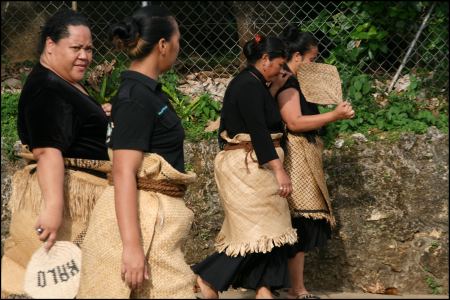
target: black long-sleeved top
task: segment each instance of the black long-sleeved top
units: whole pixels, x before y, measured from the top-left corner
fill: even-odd
[[[260,165],[264,164],[278,157],[270,135],[272,133],[283,133],[283,125],[282,120],[276,100],[272,96],[266,84],[265,78],[255,67],[249,66],[238,74],[229,84],[224,96],[219,133],[226,129],[229,136],[232,137],[239,133],[246,133],[250,134],[254,150]],[[219,144],[225,143],[219,136]]]

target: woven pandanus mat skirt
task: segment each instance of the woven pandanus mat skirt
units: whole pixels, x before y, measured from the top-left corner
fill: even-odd
[[[289,208],[293,217],[301,217],[319,219],[325,219],[334,227],[335,221],[332,211],[331,202],[326,184],[323,167],[322,159],[323,143],[319,137],[315,137],[315,143],[311,143],[303,136],[288,134],[287,149],[286,157],[284,162],[287,172],[291,179],[293,190],[288,199]]]
[[[196,298],[193,290],[195,275],[185,261],[183,249],[193,220],[193,213],[185,204],[182,198],[170,196],[157,192],[138,190],[139,220],[142,238],[142,243],[149,267],[149,280],[144,280],[143,284],[139,289],[131,291],[121,278],[122,252],[123,248],[115,211],[114,186],[110,186],[106,189],[93,210],[88,230],[82,246],[82,260],[80,290],[76,298],[157,298],[161,299],[178,298]],[[143,165],[137,175],[143,177],[162,178],[186,184],[191,183],[196,179],[195,174],[183,174],[175,170],[159,156],[153,154],[144,158]]]
[[[8,237],[4,243],[4,253],[2,259],[2,277],[1,281],[2,295],[15,294],[24,294],[23,285],[26,267],[32,255],[42,244],[37,235],[34,227],[44,202],[42,196],[38,182],[36,168],[36,164],[30,164],[15,173],[12,179],[12,193],[8,203],[11,209],[11,220]],[[96,202],[108,185],[106,179],[81,171],[66,169],[64,184],[64,213],[63,222],[59,230],[57,239],[61,241],[71,241],[79,245],[83,242],[84,234],[88,224],[90,214]]]

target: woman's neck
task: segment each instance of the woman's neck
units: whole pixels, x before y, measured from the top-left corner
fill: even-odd
[[[161,73],[162,73],[154,59],[153,60],[151,55],[141,60],[135,60],[131,62],[129,69],[130,70],[138,72],[151,78],[156,81]]]
[[[298,75],[296,75],[297,73],[299,68],[299,64],[292,61],[291,61],[287,63],[287,65],[295,77]]]
[[[73,82],[69,80],[60,74],[56,69],[52,67],[52,63],[50,62],[48,57],[44,55],[41,55],[39,61],[41,65],[50,70],[66,81],[76,86],[77,82]]]
[[[82,85],[78,82],[71,81],[66,78],[59,73],[52,67],[51,63],[49,63],[48,59],[45,55],[41,55],[39,62],[40,64],[54,73],[62,79],[72,85],[83,93],[83,94],[88,95],[87,91],[86,91]]]
[[[262,63],[263,62],[256,62],[253,66],[262,74],[266,81],[268,81],[268,79],[267,79],[265,74],[263,70]]]

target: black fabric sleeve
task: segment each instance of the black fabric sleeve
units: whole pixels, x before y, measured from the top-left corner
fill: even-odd
[[[248,83],[244,86],[239,87],[239,92],[236,96],[237,104],[240,113],[244,121],[246,127],[251,137],[253,147],[260,165],[264,164],[271,160],[279,158],[277,154],[266,123],[264,109],[264,92],[263,87],[260,86],[260,83]]]
[[[76,129],[74,125],[73,111],[73,107],[62,97],[60,92],[50,88],[43,88],[33,99],[24,111],[24,118],[26,120],[26,128],[29,135],[29,146],[31,150],[35,148],[48,147],[56,148],[64,153],[71,145],[76,135]]]
[[[285,83],[277,92],[275,98],[278,98],[278,95],[283,91],[289,88],[293,88],[297,90],[298,91],[300,91],[300,86],[298,81],[296,77],[294,76],[290,76]]]
[[[149,106],[144,106],[133,100],[127,100],[113,105],[113,110],[112,115],[113,125],[111,139],[111,149],[123,149],[140,150],[146,152],[150,152],[149,146],[151,137],[154,129],[154,124],[156,116],[156,112]]]

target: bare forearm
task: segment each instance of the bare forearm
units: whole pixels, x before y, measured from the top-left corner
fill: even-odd
[[[269,161],[264,165],[267,165],[272,171],[276,172],[284,169],[283,166],[283,165],[280,159],[274,159],[270,161]]]
[[[337,120],[335,113],[333,111],[325,113],[314,115],[303,115],[299,116],[286,124],[289,130],[293,132],[304,132],[313,130],[318,129],[324,126],[329,123]]]
[[[115,185],[115,201],[116,215],[118,220],[118,224],[123,246],[135,246],[140,245],[140,230],[138,218],[137,187],[135,173],[131,170],[116,171],[113,174]]]
[[[45,206],[62,212],[64,204],[64,162],[61,153],[56,149],[50,149],[52,150],[37,151],[35,155],[37,158],[37,175],[38,181],[45,204]]]

